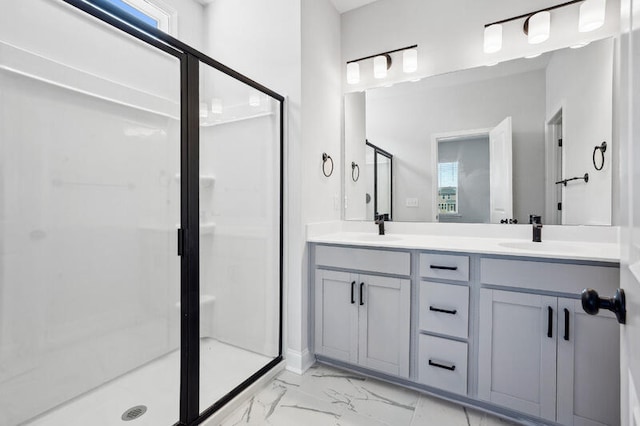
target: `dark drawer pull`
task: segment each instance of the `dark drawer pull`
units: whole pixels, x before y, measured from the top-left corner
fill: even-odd
[[[430,265],[430,269],[444,270],[455,271],[459,268],[456,266],[444,266],[434,265]]]
[[[548,325],[547,336],[550,338],[554,337],[553,336],[552,330],[553,324],[553,308],[550,306],[548,306]]]
[[[429,309],[431,311],[442,313],[450,314],[452,315],[456,315],[457,311],[458,310],[449,310],[445,309],[437,308],[433,306],[430,306]]]
[[[356,281],[353,281],[351,284],[351,304],[355,304],[355,289]]]
[[[431,366],[444,369],[451,371],[455,371],[456,367],[454,364],[449,365],[445,365],[437,362],[435,362],[430,359],[429,358],[428,364]]]
[[[363,292],[364,286],[364,282],[361,282],[360,284],[359,293],[360,299],[360,303],[359,303],[361,306],[364,305]]]
[[[565,321],[565,327],[564,340],[569,342],[570,338],[569,332],[570,322],[570,313],[568,309],[564,307]]]

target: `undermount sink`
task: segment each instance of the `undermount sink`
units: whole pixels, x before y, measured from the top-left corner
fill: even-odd
[[[580,246],[576,244],[570,244],[554,241],[533,242],[531,241],[516,241],[514,242],[502,242],[498,245],[508,248],[520,250],[548,251],[559,252],[574,252],[580,250]]]
[[[393,241],[399,241],[403,239],[399,236],[391,235],[366,234],[357,234],[351,236],[351,239],[361,241],[371,242],[380,241],[384,241],[388,242]]]

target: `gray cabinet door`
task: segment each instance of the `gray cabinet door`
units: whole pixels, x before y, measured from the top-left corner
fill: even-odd
[[[364,275],[359,275],[358,290],[362,287],[362,299],[359,298],[359,364],[366,367],[405,378],[409,378],[410,318],[410,281],[403,279]]]
[[[339,360],[352,363],[358,363],[358,275],[343,272],[316,270],[315,289],[315,353]]]
[[[479,369],[478,384],[478,397],[509,408],[550,420],[556,420],[556,358],[557,318],[557,298],[553,297],[496,290],[482,289],[480,300]]]
[[[582,308],[580,300],[558,298],[558,313],[557,384],[557,421],[563,425],[580,426],[592,426],[601,425],[616,426],[620,424],[620,403],[619,344],[620,337],[619,326],[613,314],[601,310],[597,316],[587,315]]]

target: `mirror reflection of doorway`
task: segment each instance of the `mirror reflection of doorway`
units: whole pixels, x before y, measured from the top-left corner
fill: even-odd
[[[434,202],[433,206],[434,220],[440,222],[483,223],[499,223],[513,218],[512,173],[512,131],[511,118],[508,117],[493,128],[454,132],[432,135],[432,148],[434,177],[433,184]]]
[[[438,203],[438,222],[446,222],[486,223],[490,221],[489,207],[489,194],[490,190],[489,171],[490,167],[489,154],[489,138],[487,134],[467,137],[463,136],[438,141],[438,191],[437,195]]]
[[[563,170],[563,111],[561,108],[547,123],[547,150],[548,154],[547,163],[547,173],[550,173],[547,178],[547,201],[548,205],[547,214],[549,224],[563,224],[562,207],[564,186],[554,183],[562,180],[564,175]]]
[[[366,215],[368,220],[375,220],[382,215],[385,221],[389,221],[393,219],[392,214],[392,202],[393,186],[392,182],[393,166],[393,155],[371,143],[366,141],[365,161],[367,169]]]

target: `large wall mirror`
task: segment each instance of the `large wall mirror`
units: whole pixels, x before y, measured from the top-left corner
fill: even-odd
[[[568,48],[545,53],[535,58],[524,58],[501,63],[496,66],[476,68],[430,77],[417,82],[408,82],[345,95],[345,220],[373,220],[372,195],[374,179],[373,157],[367,154],[367,141],[393,155],[389,210],[394,221],[482,223],[529,223],[529,215],[541,215],[546,224],[589,225],[612,225],[612,172],[614,168],[612,132],[613,115],[614,39],[602,39],[580,48]],[[350,179],[352,162],[363,165],[358,181]]]

